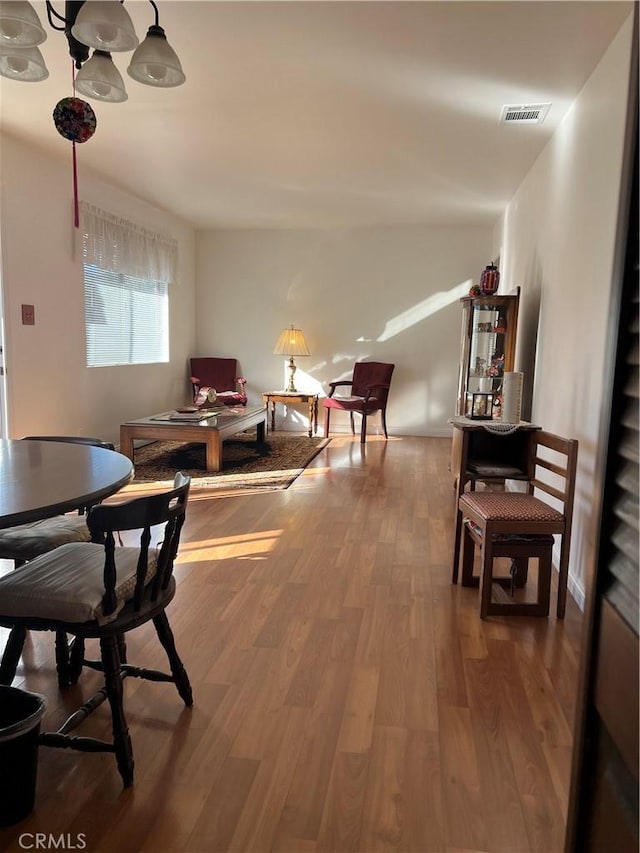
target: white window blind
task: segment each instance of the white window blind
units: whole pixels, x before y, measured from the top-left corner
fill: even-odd
[[[166,283],[150,281],[144,279],[104,270],[92,265],[84,264],[87,367],[165,362],[169,361],[168,334],[168,292]]]
[[[82,202],[81,209],[84,273],[87,365],[91,367],[165,362],[169,360],[168,309],[168,285],[175,280],[177,261],[177,241],[158,235]]]

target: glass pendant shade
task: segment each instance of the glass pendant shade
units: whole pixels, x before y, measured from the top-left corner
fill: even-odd
[[[84,3],[80,9],[71,30],[73,36],[83,44],[98,50],[110,52],[119,52],[133,50],[139,43],[129,14],[118,0],[91,0]]]
[[[33,47],[43,43],[46,39],[47,35],[33,6],[25,0],[16,0],[16,2],[0,2],[0,44],[7,44],[20,47]]]
[[[151,86],[169,88],[181,85],[186,79],[177,55],[168,43],[163,28],[157,25],[153,25],[149,29],[145,39],[134,52],[127,70],[129,75],[136,81]]]
[[[125,87],[124,82],[109,53],[102,51],[94,51],[93,55],[81,68],[76,77],[75,86],[76,90],[87,97],[107,102],[124,102],[128,97]]]
[[[42,55],[38,47],[21,48],[17,47],[9,47],[2,45],[0,49],[0,76],[23,82],[37,82],[47,79],[49,74]]]

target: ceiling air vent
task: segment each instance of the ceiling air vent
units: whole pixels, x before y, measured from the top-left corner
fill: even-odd
[[[545,103],[541,104],[519,105],[513,105],[503,106],[499,123],[504,124],[539,124],[543,122],[549,110],[551,103]]]

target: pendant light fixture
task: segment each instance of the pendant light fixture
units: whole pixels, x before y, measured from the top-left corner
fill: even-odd
[[[110,53],[100,50],[95,50],[91,58],[82,66],[75,79],[75,85],[76,91],[88,97],[108,102],[123,102],[128,98],[123,79],[112,60]]]
[[[144,41],[140,44],[128,12],[120,0],[66,0],[64,15],[56,11],[51,0],[46,0],[47,19],[52,29],[64,32],[68,42],[70,54],[78,71],[76,85],[79,92],[94,99],[109,102],[121,102],[127,99],[124,82],[111,57],[112,53],[134,51],[128,70],[129,76],[142,84],[166,88],[178,86],[186,81],[179,58],[167,41],[164,30],[159,24],[158,8],[154,0],[147,0],[153,8],[155,17],[154,24],[150,26]],[[33,6],[25,0],[6,0],[0,3],[0,75],[17,81],[36,82],[48,78],[48,72],[44,59],[37,46],[48,37]],[[89,48],[95,50],[89,59]]]

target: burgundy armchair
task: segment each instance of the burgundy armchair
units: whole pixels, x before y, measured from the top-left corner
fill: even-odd
[[[245,391],[246,379],[238,376],[237,360],[230,358],[204,357],[195,357],[190,359],[191,374],[190,379],[193,391],[193,401],[195,405],[208,407],[209,403],[207,396],[209,389],[214,389],[216,393],[216,402],[225,405],[233,406],[246,405],[247,399]]]
[[[386,422],[386,409],[391,380],[395,365],[377,362],[357,362],[354,366],[352,379],[330,382],[330,393],[323,401],[325,413],[324,436],[328,438],[331,409],[349,411],[352,434],[355,434],[353,413],[361,414],[361,443],[366,443],[367,416],[379,410],[385,438],[388,438]],[[347,397],[334,397],[335,389],[341,386],[351,386],[351,395]]]

